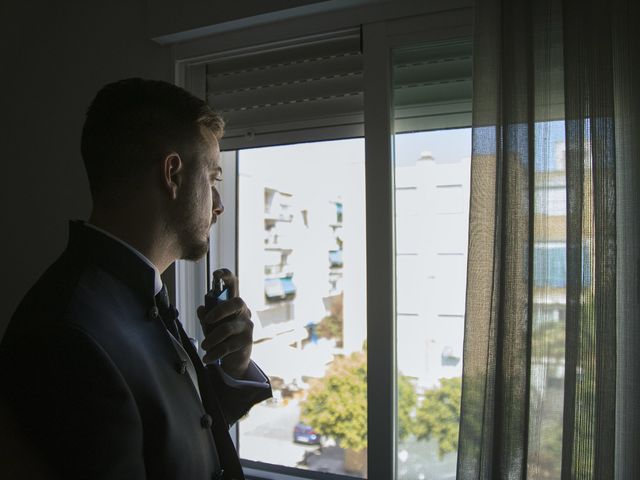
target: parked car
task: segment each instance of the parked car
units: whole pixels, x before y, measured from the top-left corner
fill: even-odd
[[[298,422],[295,426],[293,432],[293,441],[296,443],[301,443],[313,445],[317,445],[321,444],[321,435],[314,431],[313,427],[309,426],[302,422]]]

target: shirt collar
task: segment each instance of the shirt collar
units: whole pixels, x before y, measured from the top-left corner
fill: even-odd
[[[163,284],[160,273],[156,266],[145,256],[140,252],[129,244],[107,231],[88,222],[84,222],[84,225],[118,242],[127,248],[139,258],[154,270],[154,295],[156,295],[161,291]]]

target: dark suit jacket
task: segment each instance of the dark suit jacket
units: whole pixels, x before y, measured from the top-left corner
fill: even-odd
[[[63,478],[118,479],[153,479],[192,480],[220,478],[221,466],[225,471],[224,478],[243,478],[237,455],[229,437],[228,428],[254,404],[272,395],[270,388],[227,386],[217,369],[204,366],[181,328],[182,342],[196,368],[202,402],[177,354],[168,332],[161,320],[151,314],[155,307],[153,269],[122,244],[78,222],[71,222],[68,247],[58,260],[49,268],[25,297],[15,313],[0,346],[0,392],[27,434],[42,451],[50,464]]]

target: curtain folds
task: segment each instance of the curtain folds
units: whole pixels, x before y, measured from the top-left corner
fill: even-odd
[[[639,425],[640,385],[636,354],[640,338],[639,278],[640,266],[640,163],[639,134],[640,42],[635,31],[640,23],[639,7],[633,1],[523,0],[477,0],[474,40],[473,142],[468,277],[458,473],[458,479],[640,478],[640,459],[637,454]]]

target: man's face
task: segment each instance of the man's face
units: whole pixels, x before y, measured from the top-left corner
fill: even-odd
[[[202,258],[208,252],[210,228],[224,210],[219,193],[216,187],[221,178],[220,153],[218,142],[213,133],[208,130],[203,130],[203,144],[199,154],[190,159],[185,168],[185,179],[182,194],[173,219],[177,234],[182,259],[195,260]]]

